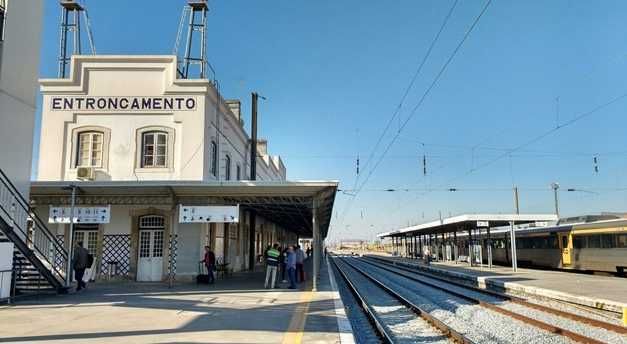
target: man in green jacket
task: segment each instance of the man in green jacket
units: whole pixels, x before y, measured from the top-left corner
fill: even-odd
[[[270,285],[273,290],[275,286],[275,284],[280,253],[278,249],[279,245],[275,243],[271,248],[266,251],[266,272],[265,283],[264,287],[268,289],[269,279],[271,275],[271,281]]]

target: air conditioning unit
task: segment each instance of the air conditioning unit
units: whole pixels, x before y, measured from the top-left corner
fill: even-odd
[[[78,167],[77,170],[77,178],[81,180],[94,180],[95,178],[95,169],[91,167]]]

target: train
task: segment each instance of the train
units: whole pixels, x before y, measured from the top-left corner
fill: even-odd
[[[523,267],[531,267],[589,272],[606,272],[624,276],[627,271],[627,217],[615,215],[588,215],[561,219],[556,224],[542,227],[517,228],[516,233],[516,245],[517,265]],[[511,255],[510,228],[498,228],[491,231],[489,240],[485,231],[477,235],[473,235],[472,245],[477,262],[479,254],[475,252],[480,252],[482,262],[487,264],[488,258],[488,244],[492,242],[492,263],[502,265],[511,265]],[[459,258],[468,259],[469,251],[468,235],[458,235]],[[436,259],[445,259],[444,255],[450,256],[451,248],[446,246],[439,248],[433,248],[431,252],[437,252]]]

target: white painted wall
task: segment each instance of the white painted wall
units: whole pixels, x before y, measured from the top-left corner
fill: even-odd
[[[76,180],[76,134],[82,128],[102,128],[109,133],[109,141],[105,148],[107,158],[103,167],[97,170],[96,180],[199,180],[208,181],[225,180],[227,155],[231,157],[231,181],[236,179],[237,164],[241,165],[241,179],[249,179],[250,168],[249,164],[250,140],[239,120],[207,80],[176,80],[176,61],[174,56],[73,56],[68,79],[40,79],[43,96],[42,119],[37,181],[63,181]],[[196,108],[190,111],[84,110],[53,110],[53,99],[60,97],[134,97],[154,97],[171,96],[196,98]],[[137,140],[137,130],[149,126],[170,127],[174,137],[171,154],[172,162],[167,169],[138,169],[137,156],[142,143]],[[175,215],[171,229],[178,234],[177,276],[193,276],[197,273],[198,261],[202,258],[207,229],[199,224],[179,224]],[[229,263],[237,271],[247,264],[247,240],[242,229],[239,243],[224,237],[223,227],[219,223],[216,234],[215,253],[218,258],[223,257],[225,240],[229,240]],[[258,180],[285,180],[285,168],[279,157],[269,156],[265,140],[258,151],[257,166]],[[134,206],[111,206],[111,223],[103,226],[105,234],[127,234],[131,232],[133,210],[150,207],[138,205]],[[212,176],[210,150],[212,139],[219,143],[219,176]],[[259,217],[256,224],[267,233],[277,228]],[[47,206],[41,205],[36,211],[47,218]],[[65,226],[57,226],[58,233],[62,234]],[[270,242],[265,238],[264,246]]]
[[[222,98],[217,98],[215,88],[206,80],[177,80],[175,74],[176,57],[172,56],[73,56],[70,77],[66,79],[40,79],[43,96],[42,127],[39,155],[38,181],[76,180],[76,132],[87,127],[101,127],[110,132],[110,141],[105,148],[108,158],[105,165],[96,171],[96,180],[226,180],[226,155],[231,157],[231,181],[236,179],[237,165],[241,166],[241,179],[249,179],[249,139],[240,122]],[[127,97],[131,96],[156,97],[172,96],[196,98],[196,108],[192,111],[156,111],[122,110],[114,111],[92,110],[63,110],[53,109],[53,99],[61,97]],[[172,162],[167,169],[142,169],[138,167],[138,153],[141,147],[136,131],[147,126],[162,126],[173,130],[174,144],[171,156]],[[270,157],[264,148],[259,151],[258,166],[259,180],[285,180],[285,166],[276,167],[281,158]],[[219,145],[219,177],[211,174],[211,158],[210,149],[212,140]]]
[[[42,0],[8,0],[6,17],[5,40],[1,43],[0,70],[0,133],[0,167],[8,176],[25,197],[28,198],[31,170],[31,164],[36,97],[40,42],[42,25],[43,5]]]

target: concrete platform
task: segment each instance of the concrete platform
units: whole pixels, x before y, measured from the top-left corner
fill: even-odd
[[[419,259],[415,259],[376,255],[382,258],[390,259],[417,267],[430,272],[467,281],[482,288],[487,288],[504,291],[511,294],[522,295],[529,295],[559,300],[622,314],[627,306],[627,278],[611,277],[564,272],[529,269],[518,269],[517,273],[512,272],[511,268],[499,266],[489,269],[485,267],[470,267],[468,263],[440,262],[431,262],[431,265],[426,265]]]
[[[164,284],[127,283],[106,284],[100,283],[90,285],[89,289],[80,293],[61,296],[50,296],[24,301],[0,308],[0,343],[32,342],[111,343],[340,343],[340,337],[346,338],[347,333],[340,335],[336,310],[339,294],[333,291],[325,264],[322,264],[319,292],[311,292],[309,283],[304,283],[299,290],[277,289],[271,290],[263,289],[265,275],[261,272],[237,274],[226,280],[218,280],[215,285],[177,284],[171,290]]]

